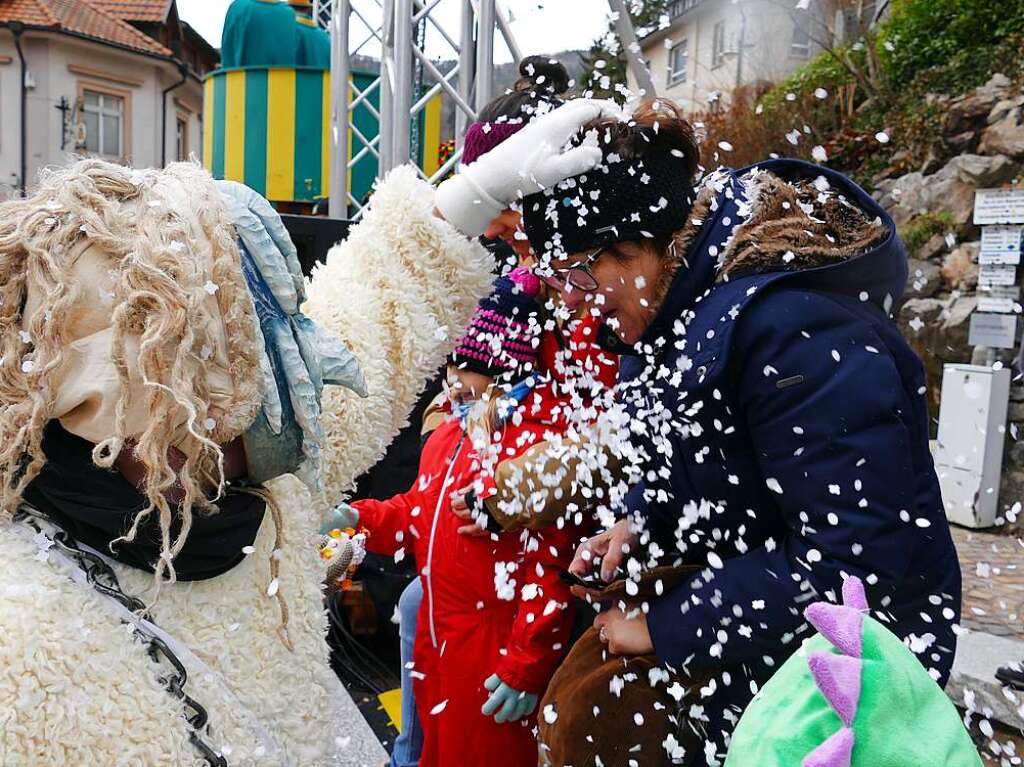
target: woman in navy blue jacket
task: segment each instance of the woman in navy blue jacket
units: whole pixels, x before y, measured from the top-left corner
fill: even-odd
[[[723,753],[733,724],[753,695],[809,633],[801,609],[811,600],[836,599],[845,576],[864,579],[876,617],[907,642],[940,685],[946,683],[952,664],[960,605],[960,572],[931,459],[923,368],[890,319],[908,277],[905,250],[887,213],[849,179],[824,167],[793,160],[772,160],[743,170],[715,172],[694,189],[698,153],[692,130],[671,103],[642,106],[628,122],[604,120],[589,127],[605,153],[603,166],[523,200],[526,235],[570,308],[586,307],[604,317],[604,347],[622,354],[619,400],[632,417],[633,483],[618,524],[582,545],[572,569],[583,576],[597,567],[611,581],[628,552],[661,562],[700,565],[700,574],[653,600],[637,616],[613,607],[597,617],[602,639],[616,655],[655,654],[663,663],[710,681],[696,696],[689,717],[706,739],[706,755]]]

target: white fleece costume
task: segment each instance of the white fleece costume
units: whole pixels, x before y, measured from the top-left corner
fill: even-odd
[[[338,698],[347,695],[329,667],[321,589],[323,570],[315,545],[323,507],[296,478],[287,475],[268,484],[284,518],[279,585],[290,606],[288,633],[295,651],[289,651],[279,637],[279,605],[268,596],[274,527],[267,513],[251,555],[227,573],[206,581],[165,585],[151,610],[155,623],[189,650],[181,658],[190,672],[186,691],[208,709],[212,733],[205,737],[233,766],[312,767],[347,764],[344,749],[345,723],[334,716]],[[89,587],[73,582],[54,551],[44,552],[26,524],[0,523],[0,766],[17,767],[64,765],[163,767],[197,767],[206,764],[190,741],[181,703],[165,691],[153,663],[108,601]],[[335,501],[380,457],[405,420],[428,375],[440,366],[480,298],[490,290],[492,262],[484,250],[434,215],[434,191],[409,168],[400,168],[380,184],[369,211],[344,242],[335,246],[308,285],[307,315],[347,343],[359,359],[371,395],[365,399],[336,387],[325,389],[323,466],[326,497]],[[118,564],[115,568],[124,592],[148,597],[153,576]]]
[[[402,426],[428,375],[437,370],[492,283],[490,256],[470,237],[481,233],[491,219],[519,195],[591,169],[601,155],[592,145],[562,150],[581,125],[614,108],[581,99],[535,121],[435,191],[410,168],[396,169],[378,186],[369,211],[344,242],[334,247],[307,287],[306,315],[347,344],[358,358],[370,394],[366,400],[339,388],[324,389],[322,462],[326,499],[337,502],[379,457]],[[328,666],[321,584],[323,570],[315,544],[324,506],[294,476],[284,476],[266,484],[283,517],[279,582],[272,584],[269,560],[276,536],[270,513],[265,516],[251,555],[226,573],[206,581],[165,585],[150,609],[155,623],[171,636],[190,676],[185,690],[208,710],[211,730],[201,735],[235,767],[323,767],[350,764],[344,749],[345,723],[335,715],[335,703],[346,694]],[[69,577],[73,572],[25,523],[0,521],[0,766],[87,765],[91,767],[197,767],[205,763],[190,740],[182,703],[166,692],[142,643],[134,639],[111,601]],[[122,231],[161,261],[141,265],[165,284],[180,251],[197,252],[229,253],[234,235],[215,222],[217,203],[203,198],[210,181],[173,166],[147,187],[148,206],[96,215],[90,191],[70,232]],[[58,266],[47,266],[45,249],[23,250],[19,238],[22,228],[45,232],[62,225],[58,187],[53,200],[33,211],[17,208],[0,223],[0,263],[13,273],[35,264],[29,276],[59,299],[76,266],[67,251],[53,254]],[[257,405],[257,367],[243,344],[230,348],[246,332],[236,299],[233,314],[222,318],[227,341],[223,349],[212,330],[213,354],[232,386],[209,387],[222,403],[208,433],[221,444],[241,433],[227,428]],[[75,361],[73,353],[49,360],[0,357],[0,390],[45,407],[50,385],[62,394],[69,381],[98,386],[88,375],[43,380],[42,391],[24,382]],[[222,264],[212,272],[222,286],[206,295],[200,278],[190,307],[226,307],[221,297],[237,288],[239,267]],[[104,247],[120,251],[121,282],[111,290],[137,289],[130,277],[138,247],[108,236]],[[145,597],[153,582],[149,574],[120,565],[114,566],[124,592]],[[40,310],[31,319],[36,340],[75,349]],[[0,321],[8,322],[5,350],[22,355],[34,337],[20,341],[9,325],[23,312],[0,304]],[[95,320],[93,342],[111,319],[95,310],[94,299],[70,292],[71,299]],[[277,633],[282,621],[273,591],[288,595],[290,651]],[[136,180],[120,177],[110,184],[109,193],[135,199]],[[178,211],[191,207],[193,221],[205,221],[207,239],[193,237]],[[91,412],[79,385],[73,403],[86,418]],[[184,452],[197,448],[194,435],[182,435]],[[11,281],[10,292],[17,297],[23,283]],[[91,278],[102,284],[106,270],[98,269]],[[169,242],[172,225],[182,241]],[[196,280],[195,269],[176,278]],[[127,369],[136,363],[133,355],[124,356]],[[139,316],[127,316],[129,330]]]

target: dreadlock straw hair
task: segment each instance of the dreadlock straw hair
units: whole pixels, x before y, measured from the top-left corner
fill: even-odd
[[[114,420],[108,437],[97,443],[92,458],[98,467],[111,468],[129,438],[134,444],[134,454],[147,470],[144,491],[149,503],[137,516],[125,540],[133,540],[142,521],[156,512],[161,533],[161,554],[156,566],[156,581],[175,579],[173,559],[182,549],[191,526],[194,507],[215,512],[202,487],[224,488],[221,447],[241,434],[254,419],[261,395],[256,317],[241,270],[235,235],[211,178],[197,164],[177,163],[162,171],[141,171],[90,158],[43,174],[33,196],[0,204],[0,518],[14,514],[26,488],[46,463],[41,444],[44,427],[52,417],[59,384],[51,386],[67,359],[68,344],[75,340],[76,311],[94,298],[74,273],[75,260],[89,248],[102,253],[113,284],[111,357],[119,378]],[[212,407],[204,365],[222,330],[229,362],[232,394]],[[178,424],[186,429],[187,459],[177,476],[169,464],[168,453]],[[127,412],[144,402],[145,426],[140,433],[128,433]],[[174,511],[163,495],[179,481],[185,498]],[[182,521],[179,534],[171,536],[174,514]],[[209,284],[213,283],[217,314],[211,311]]]

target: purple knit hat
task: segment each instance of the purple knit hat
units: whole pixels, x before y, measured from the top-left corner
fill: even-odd
[[[536,367],[541,327],[538,319],[540,307],[536,300],[542,283],[528,268],[520,267],[495,281],[495,290],[479,304],[466,331],[449,359],[449,364],[462,369],[493,377],[506,373],[522,374],[532,371]]]
[[[513,122],[475,122],[470,125],[465,135],[463,147],[462,164],[467,165],[472,163],[526,126],[526,121],[521,120]]]

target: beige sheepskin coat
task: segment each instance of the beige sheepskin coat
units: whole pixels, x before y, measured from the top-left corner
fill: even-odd
[[[268,513],[256,540],[254,552],[228,573],[208,581],[165,585],[151,610],[157,624],[188,649],[189,693],[209,709],[212,732],[205,737],[236,767],[321,767],[350,764],[345,755],[346,721],[338,719],[337,702],[346,694],[328,666],[321,587],[322,569],[314,544],[325,505],[292,476],[269,483],[284,519],[278,588],[288,599],[290,651],[280,639],[278,603],[268,596],[274,529]],[[71,580],[60,562],[43,552],[23,523],[0,525],[0,765],[23,767],[63,765],[102,767],[198,767],[204,763],[189,741],[181,704],[165,692],[145,651],[103,597]],[[434,216],[433,190],[409,168],[399,168],[380,184],[369,211],[345,242],[335,245],[308,285],[307,315],[349,344],[359,359],[371,394],[367,399],[329,386],[324,395],[324,481],[328,503],[340,500],[358,475],[377,460],[403,424],[428,375],[438,368],[469,318],[475,303],[490,290],[492,261],[483,249]],[[117,567],[123,590],[146,597],[152,586],[152,575]]]

